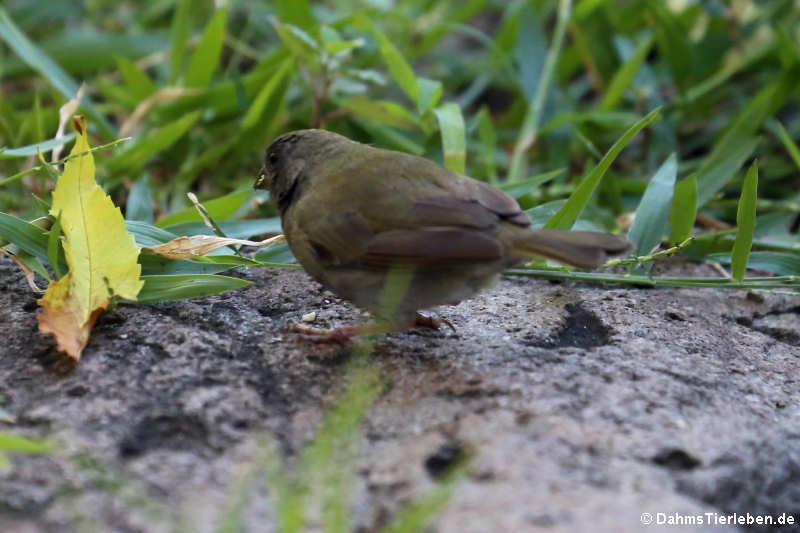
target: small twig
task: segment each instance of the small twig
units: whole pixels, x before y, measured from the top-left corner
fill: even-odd
[[[624,265],[637,265],[643,263],[652,261],[673,255],[690,244],[694,241],[694,236],[689,237],[677,245],[667,249],[648,255],[622,259],[613,259],[606,262],[603,266],[606,267]]]
[[[132,139],[132,137],[125,137],[103,145],[91,148],[90,149],[76,154],[72,154],[64,158],[54,162],[50,165],[61,165],[72,159],[80,157],[96,151],[111,147],[122,142],[128,141]],[[45,165],[39,165],[13,175],[1,181],[0,182],[0,186],[2,186],[17,180],[27,175],[44,169]]]

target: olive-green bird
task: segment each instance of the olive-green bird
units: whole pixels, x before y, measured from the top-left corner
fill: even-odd
[[[485,183],[454,172],[421,157],[367,146],[330,131],[311,129],[287,133],[277,138],[266,150],[263,168],[254,187],[269,190],[271,201],[280,214],[285,237],[295,257],[312,277],[341,297],[374,314],[377,323],[331,330],[300,329],[342,339],[367,332],[397,330],[412,326],[419,319],[418,310],[444,304],[455,304],[493,283],[504,269],[525,263],[532,258],[546,258],[584,269],[599,267],[611,256],[628,251],[629,243],[607,233],[529,228],[531,221],[511,196]],[[387,277],[394,281],[387,286]]]

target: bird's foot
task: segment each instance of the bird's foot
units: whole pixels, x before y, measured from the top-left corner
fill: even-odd
[[[291,331],[305,335],[311,341],[320,343],[333,342],[345,345],[350,343],[354,337],[390,332],[397,329],[388,323],[374,322],[369,323],[335,328],[319,328],[295,323],[290,326]]]
[[[456,329],[451,322],[446,319],[440,317],[427,315],[417,312],[415,316],[415,326],[438,330],[439,330],[443,324],[449,327],[455,333]]]

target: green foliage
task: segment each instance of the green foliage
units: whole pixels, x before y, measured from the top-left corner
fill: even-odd
[[[9,453],[34,454],[45,454],[50,452],[53,448],[51,444],[39,440],[22,437],[4,432],[0,432],[0,468],[5,468],[10,464],[6,454]]]

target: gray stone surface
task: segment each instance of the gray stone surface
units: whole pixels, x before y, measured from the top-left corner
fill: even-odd
[[[467,473],[430,530],[440,532],[545,531],[549,532],[734,531],[751,528],[707,522],[709,517],[723,518],[731,513],[800,517],[800,300],[797,295],[771,294],[760,300],[735,291],[598,287],[505,277],[495,288],[470,301],[440,311],[458,331],[410,331],[379,339],[370,361],[388,385],[366,420],[353,493],[354,515],[359,532],[377,531],[399,510],[434,487],[434,475],[462,452],[472,456]],[[286,323],[315,310],[318,324],[352,324],[360,315],[298,271],[240,270],[235,274],[255,282],[251,288],[197,300],[151,305],[121,306],[102,317],[79,365],[70,371],[54,354],[52,340],[37,333],[35,300],[13,264],[0,259],[0,405],[17,419],[6,431],[53,440],[58,450],[45,456],[13,455],[11,468],[0,473],[0,531],[5,533],[95,531],[131,532],[172,531],[171,513],[190,531],[213,531],[222,510],[262,449],[260,435],[272,434],[289,462],[315,433],[325,409],[343,388],[349,351],[336,345],[313,344],[286,331]],[[243,514],[248,532],[275,531],[270,500],[257,487]],[[641,514],[703,518],[706,523],[673,527],[642,524]],[[714,276],[699,266],[676,264],[666,269]],[[800,527],[769,526],[758,531],[800,531]]]

